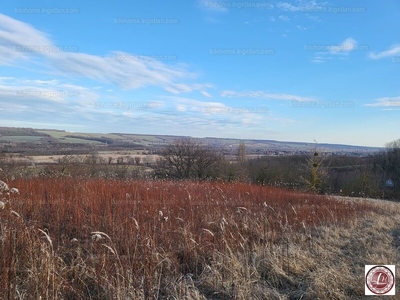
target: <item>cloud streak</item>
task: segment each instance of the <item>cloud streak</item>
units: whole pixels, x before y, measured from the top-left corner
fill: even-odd
[[[341,57],[348,56],[352,52],[358,50],[364,51],[369,48],[366,46],[359,46],[357,41],[353,38],[349,37],[341,43],[337,45],[305,45],[303,49],[310,51],[318,51],[314,55],[311,61],[318,63],[324,62],[327,60],[333,59],[336,57]]]
[[[63,76],[75,76],[87,78],[100,82],[113,84],[123,89],[135,89],[150,86],[156,86],[164,88],[167,91],[176,94],[187,92],[197,91],[206,92],[207,88],[211,86],[210,84],[197,84],[185,83],[189,79],[195,79],[197,75],[177,66],[170,66],[153,59],[142,60],[138,57],[127,53],[115,51],[108,55],[104,56],[100,56],[84,53],[63,51],[63,49],[54,45],[50,39],[43,33],[28,24],[19,21],[4,15],[0,13],[0,64],[9,65],[21,60],[32,62],[36,58],[40,58],[44,61],[43,65],[52,70],[57,74]],[[120,59],[124,57],[128,59]]]
[[[373,52],[370,53],[369,56],[370,59],[377,60],[389,57],[394,57],[392,56],[400,55],[400,44],[396,44],[396,45],[391,46],[388,50],[380,52],[376,54]]]
[[[318,2],[314,0],[308,1],[298,0],[296,5],[291,4],[293,3],[285,2],[280,2],[276,5],[280,10],[294,12],[303,11],[301,12],[308,11],[320,11],[324,9],[327,6],[328,2],[324,2],[318,3]]]
[[[0,64],[10,65],[14,61],[20,59],[27,59],[29,56],[29,52],[19,51],[18,50],[23,50],[22,46],[42,45],[44,47],[48,47],[53,44],[48,39],[45,34],[37,30],[31,25],[21,22],[0,13]]]
[[[270,93],[263,91],[249,91],[239,92],[230,90],[226,90],[221,92],[221,96],[224,97],[231,98],[235,97],[246,98],[257,98],[270,100],[291,101],[298,101],[302,102],[309,101],[315,101],[315,99],[310,97],[306,97],[294,95],[286,94],[276,94]]]
[[[366,106],[373,107],[377,107],[396,108],[400,108],[400,96],[396,96],[398,97],[384,97],[376,99],[374,103],[366,104],[364,105]]]

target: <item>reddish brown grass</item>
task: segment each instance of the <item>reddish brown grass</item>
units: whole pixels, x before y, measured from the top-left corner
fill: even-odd
[[[344,226],[359,216],[376,208],[372,204],[339,201],[316,195],[299,193],[271,187],[234,183],[154,181],[117,181],[98,179],[84,180],[64,179],[20,179],[9,182],[10,186],[18,188],[21,195],[11,194],[4,210],[0,211],[1,222],[0,265],[1,299],[13,299],[18,295],[48,299],[167,299],[173,282],[188,276],[194,280],[202,275],[218,255],[223,257],[246,255],[261,247],[267,248],[286,241],[290,233],[291,239],[297,239],[292,233],[298,232],[298,242],[311,243],[313,229],[322,225]],[[205,295],[211,292],[200,286]],[[309,240],[303,240],[304,236],[309,236]]]

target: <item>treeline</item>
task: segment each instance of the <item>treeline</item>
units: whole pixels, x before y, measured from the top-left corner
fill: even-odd
[[[348,196],[400,199],[400,139],[388,144],[384,151],[365,157],[337,155],[325,155],[319,152],[317,146],[307,155],[265,156],[254,159],[248,159],[246,155],[246,148],[244,142],[239,145],[235,160],[227,159],[221,149],[209,146],[191,138],[184,138],[167,145],[158,151],[159,158],[154,160],[143,157],[122,157],[103,159],[96,154],[80,155],[66,155],[55,164],[44,166],[33,166],[25,165],[9,159],[0,159],[0,167],[3,177],[30,177],[34,176],[47,177],[57,177],[61,176],[89,178],[135,178],[181,180],[202,180],[234,182],[244,182],[288,188],[322,194],[332,194]]]
[[[44,137],[40,143],[25,142],[21,142],[1,145],[0,151],[3,155],[5,154],[12,155],[16,153],[26,156],[51,155],[72,155],[87,154],[92,153],[94,148],[98,149],[98,147],[94,145],[89,144],[77,143],[60,143],[57,139]]]
[[[247,159],[243,142],[238,148],[236,161],[228,161],[220,151],[213,149],[191,139],[181,139],[166,147],[160,152],[161,158],[155,168],[154,177],[161,178],[204,180],[245,181],[255,184],[278,186],[293,189],[297,189],[324,194],[335,194],[362,197],[391,198],[400,198],[400,139],[388,144],[385,151],[366,157],[362,157],[338,155],[325,155],[319,152],[317,146],[309,155],[266,156],[255,159]]]
[[[43,133],[39,132],[36,130],[32,128],[23,128],[5,127],[0,127],[0,136],[46,136],[48,137],[50,135]]]
[[[20,155],[14,156],[5,155],[0,153],[0,177],[7,179],[20,178],[30,178],[34,177],[45,178],[61,178],[65,177],[82,178],[102,178],[113,179],[136,178],[149,178],[151,173],[149,160],[140,156],[127,156],[109,157],[105,158],[100,156],[96,153],[86,154],[75,154],[65,155],[56,159],[54,163],[42,163],[36,164],[32,162],[28,162],[27,159]]]
[[[400,140],[388,145],[385,151],[366,157],[361,157],[337,155],[324,156],[316,150],[308,155],[303,156],[264,157],[257,159],[248,161],[247,167],[252,182],[261,184],[276,185],[299,188],[313,191],[318,193],[337,194],[349,196],[385,198],[400,198]]]
[[[64,138],[72,138],[85,140],[92,141],[97,141],[106,144],[122,143],[122,142],[117,140],[105,137],[93,137],[78,135],[65,135]]]

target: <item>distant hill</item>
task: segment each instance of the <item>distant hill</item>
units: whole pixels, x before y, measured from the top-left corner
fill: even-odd
[[[39,132],[39,131],[32,128],[24,128],[6,127],[0,127],[0,136],[50,136],[46,134]]]
[[[106,133],[108,134],[94,133],[68,132],[61,130],[35,129],[31,128],[0,127],[0,142],[29,143],[34,141],[37,149],[39,144],[47,145],[51,144],[53,148],[57,146],[63,148],[69,147],[82,148],[94,147],[99,150],[105,149],[114,150],[132,148],[136,149],[141,148],[151,150],[157,150],[171,143],[175,140],[190,137],[167,135],[131,134],[123,133]],[[235,155],[241,141],[245,143],[247,154],[252,156],[269,155],[288,155],[309,153],[317,147],[319,152],[323,152],[333,155],[338,154],[363,156],[383,150],[384,148],[335,144],[320,144],[301,142],[292,142],[271,140],[267,140],[220,138],[207,137],[203,138],[193,138],[199,141],[214,148],[222,149],[225,154],[230,155]]]

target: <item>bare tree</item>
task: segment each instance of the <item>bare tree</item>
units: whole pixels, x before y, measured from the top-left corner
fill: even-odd
[[[167,146],[161,154],[164,162],[159,162],[159,166],[163,166],[164,170],[159,174],[163,173],[178,177],[187,179],[191,178],[204,179],[211,176],[217,165],[221,157],[221,155],[215,151],[207,147],[201,143],[189,138],[186,138],[178,140]]]
[[[203,179],[215,176],[218,174],[215,174],[217,165],[222,161],[222,154],[201,144],[199,144],[195,153],[195,157],[193,167],[193,171],[197,179]]]
[[[196,145],[197,144],[190,139],[180,139],[169,145],[165,148],[162,154],[163,157],[167,162],[174,170],[177,177],[182,178],[189,178],[192,168],[194,160],[194,156]]]

